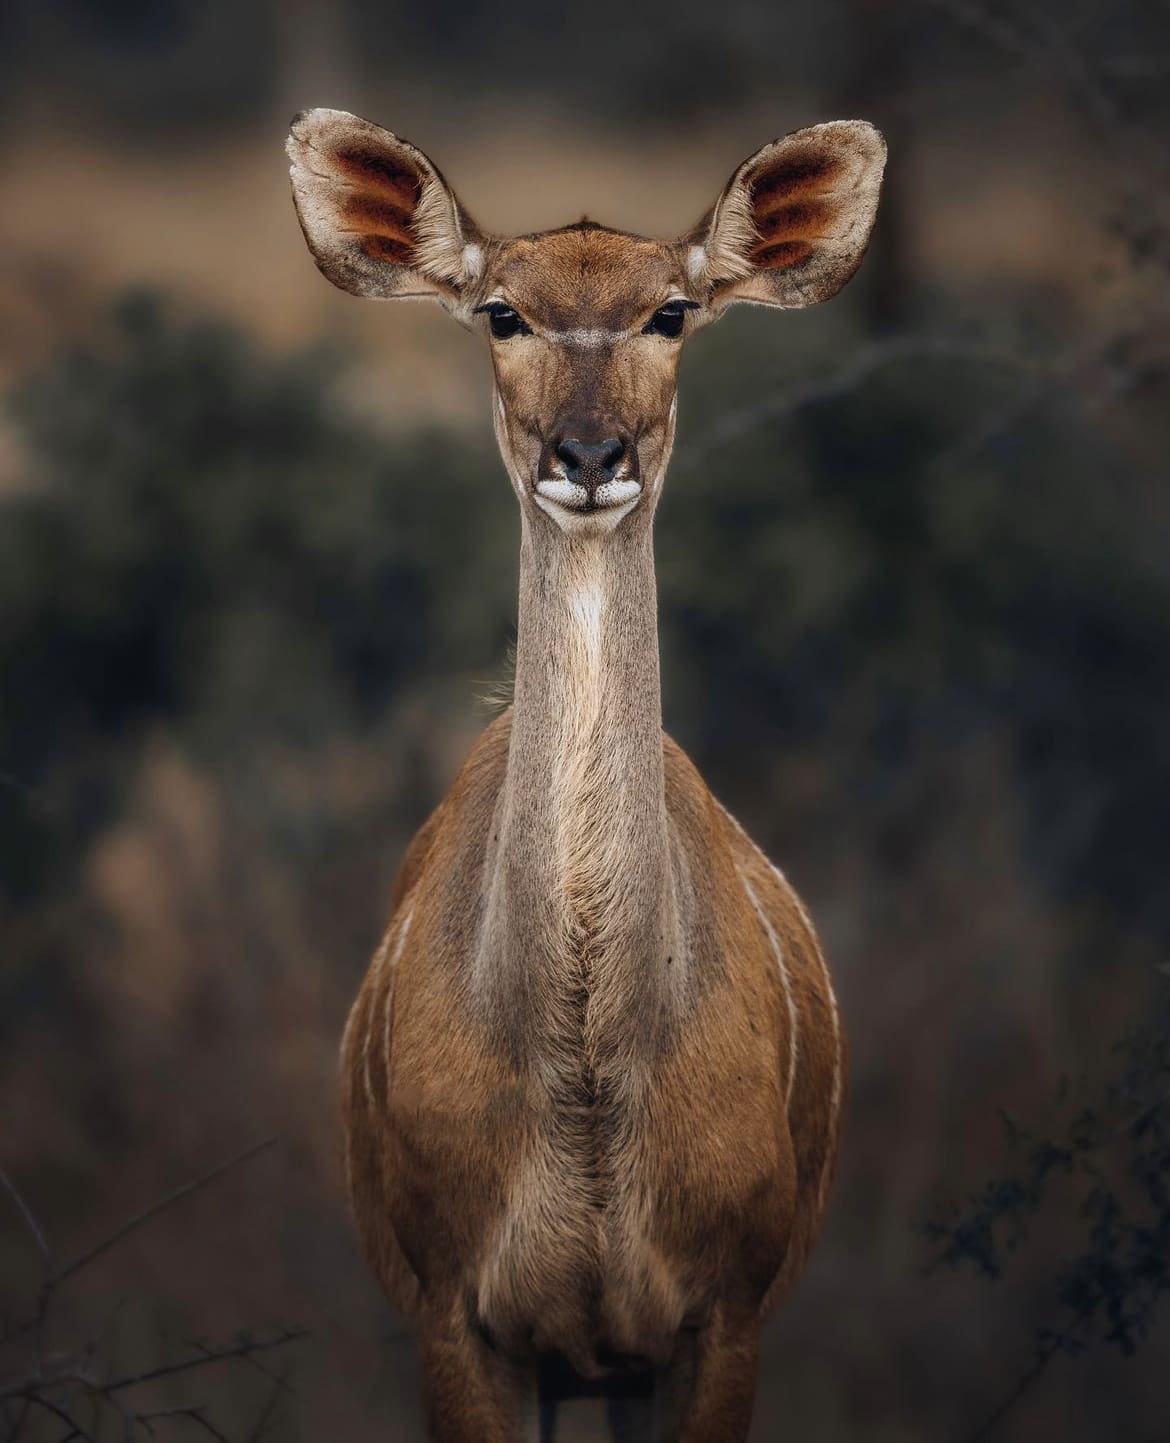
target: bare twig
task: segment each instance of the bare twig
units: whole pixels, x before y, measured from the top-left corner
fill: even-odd
[[[55,1416],[70,1429],[69,1438],[79,1437],[87,1443],[98,1443],[97,1439],[80,1425],[68,1412],[40,1394],[29,1394],[30,1403]]]
[[[273,1146],[278,1139],[274,1136],[266,1139],[172,1191],[135,1215],[108,1236],[52,1273],[47,1272],[34,1315],[0,1336],[0,1348],[33,1331],[43,1331],[48,1309],[57,1291],[62,1284],[119,1243],[149,1220],[221,1177],[229,1171]],[[5,1173],[0,1173],[5,1184],[38,1242],[38,1248],[43,1243],[42,1257],[47,1261],[47,1245],[33,1215]]]
[[[1057,75],[1073,99],[1089,110],[1095,130],[1103,140],[1116,139],[1119,143],[1117,158],[1133,179],[1149,182],[1152,173],[1160,182],[1154,194],[1160,196],[1167,157],[1164,146],[1148,130],[1123,113],[1100,71],[1057,25],[1045,25],[1042,33],[1033,37],[1018,21],[993,11],[974,0],[926,0],[931,5],[971,31],[978,33],[1008,54]]]
[[[188,1406],[157,1410],[136,1415],[137,1420],[152,1433],[151,1423],[172,1419],[183,1419],[193,1422],[222,1443],[230,1443],[226,1435],[212,1423],[203,1408]]]
[[[108,1380],[99,1382],[90,1374],[79,1369],[74,1361],[46,1376],[41,1374],[31,1379],[23,1378],[8,1382],[0,1387],[0,1401],[30,1396],[37,1388],[76,1383],[105,1397],[149,1383],[227,1361],[248,1359],[250,1355],[280,1348],[308,1336],[308,1329],[288,1328],[269,1338],[255,1339],[243,1338],[229,1345],[217,1348],[203,1347],[194,1355]]]
[[[201,1348],[196,1356],[165,1364],[108,1382],[103,1385],[103,1392],[113,1393],[210,1365],[236,1359],[244,1359],[255,1353],[270,1351],[307,1337],[308,1329],[286,1329],[272,1338],[259,1340],[245,1339],[228,1347],[217,1349]]]
[[[21,1405],[12,1426],[7,1435],[6,1443],[15,1443],[21,1433],[31,1407],[31,1401],[27,1396],[20,1400]]]
[[[181,1186],[133,1216],[111,1234],[59,1269],[51,1279],[53,1286],[57,1286],[115,1246],[152,1218],[221,1177],[227,1172],[272,1147],[278,1139],[270,1137]]]
[[[994,1409],[966,1439],[966,1443],[984,1443],[1007,1415],[1036,1384],[1045,1373],[1053,1360],[1069,1342],[1073,1341],[1077,1330],[1086,1318],[1088,1309],[1077,1313],[1063,1332],[1047,1340],[1038,1351],[1035,1361],[1022,1375]]]
[[[1128,320],[1124,325],[1048,357],[1031,358],[995,347],[940,337],[893,337],[864,348],[849,362],[824,377],[730,413],[681,450],[683,464],[693,463],[708,451],[746,435],[756,426],[790,416],[807,406],[856,392],[886,367],[907,360],[936,357],[983,362],[1019,373],[1020,383],[1003,402],[995,406],[958,437],[924,462],[930,474],[944,474],[1011,431],[1039,406],[1059,392],[1074,385],[1085,370],[1142,333],[1139,323]],[[1116,394],[1125,393],[1118,384]]]
[[[192,1426],[223,1443],[230,1442],[202,1405],[145,1408],[122,1398],[139,1387],[223,1363],[246,1362],[274,1381],[272,1396],[252,1433],[264,1430],[284,1381],[263,1364],[257,1355],[285,1346],[307,1335],[304,1329],[286,1328],[268,1337],[239,1336],[227,1345],[192,1344],[186,1356],[110,1379],[95,1375],[93,1364],[106,1325],[72,1356],[47,1363],[42,1340],[49,1307],[65,1283],[154,1217],[273,1145],[270,1137],[167,1194],[58,1269],[51,1269],[48,1241],[33,1212],[6,1173],[0,1176],[45,1264],[34,1316],[1,1339],[0,1345],[31,1331],[36,1334],[35,1363],[29,1375],[0,1382],[0,1403],[4,1408],[8,1443],[18,1443],[31,1409],[38,1409],[56,1418],[68,1430],[59,1443],[80,1438],[85,1443],[98,1443],[73,1414],[72,1396],[80,1389],[96,1407],[114,1410],[122,1417],[127,1442],[143,1435],[155,1436],[155,1425],[171,1420]],[[9,1406],[18,1408],[13,1422]]]
[[[32,1210],[6,1171],[0,1166],[0,1183],[8,1193],[28,1230],[43,1260],[47,1266],[50,1256],[50,1250],[44,1231],[37,1220]]]
[[[821,378],[786,390],[761,402],[730,411],[694,439],[680,447],[679,458],[685,466],[719,446],[735,441],[765,422],[779,420],[809,406],[853,392],[879,372],[904,361],[932,358],[979,362],[1017,371],[1040,370],[1042,363],[1003,348],[945,336],[923,336],[907,335],[890,337],[863,347],[845,364]]]
[[[274,1383],[279,1383],[283,1389],[296,1392],[279,1371],[269,1367],[256,1356],[255,1351],[245,1353],[241,1358],[242,1361]],[[213,1360],[211,1352],[203,1342],[196,1340],[191,1342],[190,1347],[199,1349],[208,1360]]]
[[[9,1443],[18,1436],[29,1408],[39,1408],[55,1415],[72,1430],[68,1437],[80,1437],[91,1443],[96,1441],[69,1412],[50,1395],[52,1390],[71,1387],[83,1389],[96,1402],[121,1414],[129,1439],[137,1427],[154,1437],[154,1424],[172,1419],[187,1421],[224,1443],[230,1443],[201,1405],[185,1405],[147,1410],[123,1402],[120,1394],[147,1384],[226,1362],[252,1359],[254,1354],[280,1348],[307,1336],[304,1329],[285,1329],[271,1338],[245,1339],[221,1348],[200,1347],[198,1354],[110,1380],[100,1380],[73,1365],[46,1376],[39,1372],[32,1377],[6,1383],[0,1391],[0,1401],[20,1401],[23,1405],[14,1429],[9,1433]],[[252,1433],[255,1439],[267,1424],[277,1397],[284,1387],[284,1379],[277,1377],[267,1405]]]
[[[277,1374],[265,1405],[248,1437],[247,1443],[259,1443],[270,1425],[279,1398],[287,1386],[283,1377]]]
[[[1035,1362],[1022,1376],[996,1407],[984,1420],[974,1432],[967,1436],[966,1443],[982,1443],[991,1436],[1000,1423],[1041,1378],[1055,1356],[1055,1349],[1040,1353]]]
[[[1094,337],[1086,344],[1074,347],[1035,367],[1034,371],[1006,401],[993,409],[954,441],[943,447],[928,463],[931,473],[944,473],[983,450],[994,441],[1008,434],[1037,407],[1072,382],[1088,364],[1111,351],[1123,333],[1112,332],[1104,338]]]

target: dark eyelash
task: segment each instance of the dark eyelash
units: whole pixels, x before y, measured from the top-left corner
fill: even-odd
[[[492,334],[498,339],[508,339],[518,334],[531,334],[531,328],[514,309],[502,302],[489,302],[475,308],[473,314],[487,313]]]
[[[643,329],[643,334],[660,335],[674,340],[681,336],[684,325],[686,311],[700,308],[698,303],[690,300],[680,299],[669,301],[658,308]]]

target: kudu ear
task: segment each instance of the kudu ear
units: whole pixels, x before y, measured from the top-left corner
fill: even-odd
[[[713,306],[741,300],[791,309],[829,299],[850,279],[860,263],[873,227],[886,155],[884,139],[872,125],[862,121],[836,121],[797,131],[762,148],[739,167],[713,208],[688,235],[688,270],[694,283],[709,288]]]
[[[463,288],[483,270],[483,238],[431,161],[420,150],[370,122],[343,111],[313,108],[294,117],[287,143],[294,200],[306,241],[319,269],[337,286],[356,295],[378,298],[430,296],[456,304]]]

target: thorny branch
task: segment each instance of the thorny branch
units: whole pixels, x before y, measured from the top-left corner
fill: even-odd
[[[94,1365],[108,1322],[82,1345],[48,1358],[45,1336],[50,1309],[68,1282],[152,1219],[273,1145],[271,1137],[195,1178],[133,1215],[107,1236],[55,1269],[45,1229],[9,1175],[0,1168],[0,1179],[39,1255],[43,1272],[36,1304],[30,1316],[0,1339],[0,1349],[31,1335],[35,1362],[25,1372],[0,1380],[0,1402],[9,1423],[4,1443],[18,1443],[36,1412],[52,1417],[67,1429],[60,1442],[100,1443],[97,1421],[86,1427],[77,1417],[78,1404],[87,1402],[95,1420],[105,1411],[119,1415],[125,1439],[158,1437],[167,1423],[180,1422],[224,1443],[231,1443],[203,1404],[130,1404],[121,1395],[214,1366],[241,1362],[251,1364],[274,1381],[264,1407],[248,1438],[255,1443],[268,1427],[285,1384],[283,1377],[259,1361],[260,1355],[283,1348],[308,1335],[304,1329],[284,1328],[260,1337],[242,1333],[228,1343],[193,1342],[185,1356],[107,1377]]]
[[[964,1209],[927,1229],[943,1249],[937,1261],[953,1265],[970,1262],[985,1278],[1001,1275],[1007,1257],[1016,1251],[1052,1187],[1061,1186],[1075,1190],[1084,1234],[1079,1253],[1063,1261],[1055,1278],[1055,1295],[1065,1319],[1062,1326],[1037,1329],[1033,1361],[966,1442],[983,1443],[1046,1372],[1055,1358],[1081,1352],[1096,1340],[1131,1355],[1148,1335],[1155,1309],[1170,1290],[1164,1259],[1170,1243],[1170,1059],[1170,1006],[1169,1002],[1117,1045],[1118,1071],[1099,1098],[1075,1111],[1060,1134],[1036,1136],[1006,1118],[1013,1146],[1026,1145],[1026,1157],[1010,1174],[986,1184]]]

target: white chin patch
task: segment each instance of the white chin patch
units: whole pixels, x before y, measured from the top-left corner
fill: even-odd
[[[641,497],[642,487],[638,481],[626,479],[606,482],[596,490],[591,508],[589,493],[584,485],[561,478],[538,481],[533,498],[538,506],[557,522],[561,529],[572,534],[594,533],[612,530],[622,518],[630,512]]]

